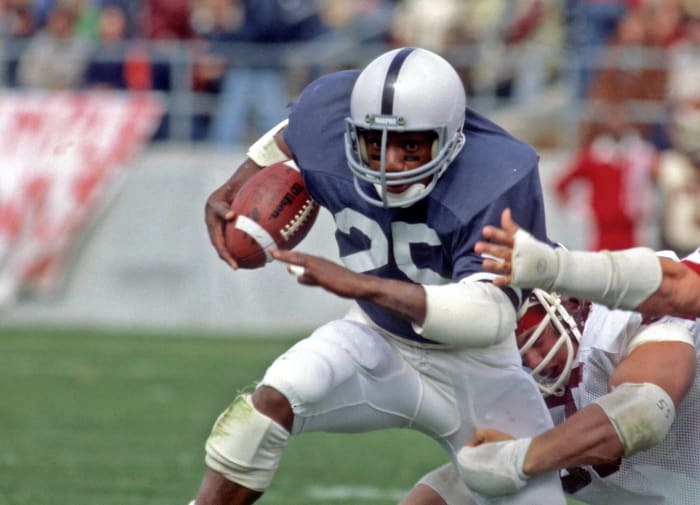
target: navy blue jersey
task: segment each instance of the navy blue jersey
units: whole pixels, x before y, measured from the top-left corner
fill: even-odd
[[[509,206],[517,223],[540,239],[546,239],[544,207],[538,171],[538,157],[533,149],[472,109],[466,109],[465,146],[439,180],[434,190],[425,198],[407,208],[382,208],[366,202],[356,193],[351,172],[347,165],[344,148],[345,118],[349,117],[350,95],[358,71],[342,71],[322,77],[308,85],[293,106],[284,138],[301,170],[305,184],[311,196],[333,214],[337,228],[335,235],[342,261],[352,270],[388,278],[425,284],[445,284],[482,272],[482,258],[473,252],[474,243],[482,237],[482,227],[488,224],[499,225],[502,210]],[[410,322],[372,303],[359,301],[360,305],[376,323],[392,332],[413,340],[426,341],[412,330]]]

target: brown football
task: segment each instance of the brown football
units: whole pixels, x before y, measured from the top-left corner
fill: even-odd
[[[292,249],[302,241],[313,225],[319,212],[319,205],[311,199],[305,187],[300,173],[293,161],[285,161],[263,168],[243,185],[232,203],[231,208],[237,216],[225,226],[225,239],[227,248],[240,267],[246,269],[254,269],[264,266],[268,260],[265,250],[274,245],[283,249]]]

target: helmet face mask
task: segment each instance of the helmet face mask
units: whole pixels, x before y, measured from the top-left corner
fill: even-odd
[[[462,148],[464,141],[462,130],[466,103],[464,88],[458,75],[451,65],[439,56],[423,49],[403,48],[383,54],[368,65],[359,75],[352,92],[351,103],[351,116],[346,119],[345,149],[348,165],[353,175],[355,188],[363,199],[375,205],[386,207],[403,207],[411,205],[429,194],[435,186],[438,179]],[[386,147],[389,133],[434,132],[436,136],[430,161],[418,167],[399,172],[388,171],[386,164]],[[379,169],[372,168],[367,157],[362,133],[370,130],[381,133],[381,151],[379,157]],[[387,189],[395,186],[410,186],[407,190],[400,193],[393,193]],[[362,182],[373,185],[370,190]]]
[[[576,310],[581,313],[574,315],[564,306],[564,302],[558,295],[549,293],[540,289],[534,289],[532,293],[519,312],[519,321],[516,333],[520,354],[524,357],[529,350],[538,342],[550,325],[557,336],[553,344],[535,367],[531,369],[531,373],[535,379],[543,396],[559,395],[563,392],[574,365],[574,360],[581,337],[581,328],[588,311],[589,304],[577,302]],[[543,373],[557,357],[561,348],[565,349],[565,361],[558,370],[558,374],[553,377]],[[523,343],[519,342],[526,333],[531,333]]]

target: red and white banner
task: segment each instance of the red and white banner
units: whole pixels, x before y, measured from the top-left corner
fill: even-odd
[[[51,292],[61,278],[61,273],[73,245],[108,198],[114,194],[126,175],[127,162],[150,138],[162,114],[161,103],[149,94],[75,93],[6,93],[0,93],[0,306],[11,304],[20,292],[35,293]]]

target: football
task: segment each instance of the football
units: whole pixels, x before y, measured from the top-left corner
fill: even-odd
[[[225,225],[225,245],[241,269],[253,269],[262,267],[271,259],[266,250],[273,245],[285,249],[293,249],[306,236],[316,220],[319,210],[319,205],[311,199],[305,187],[299,170],[293,161],[284,161],[266,167],[249,179],[241,188],[232,203],[231,208],[236,214],[236,218]]]

